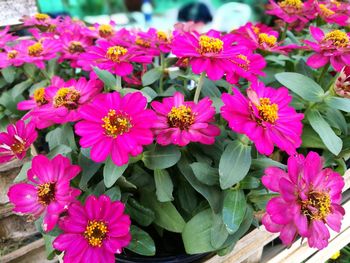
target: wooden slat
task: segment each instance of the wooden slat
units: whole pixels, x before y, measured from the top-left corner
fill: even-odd
[[[20,257],[34,250],[45,246],[44,239],[42,238],[38,240],[20,248],[11,253],[8,254],[2,257],[0,257],[0,262],[3,263],[7,263]]]

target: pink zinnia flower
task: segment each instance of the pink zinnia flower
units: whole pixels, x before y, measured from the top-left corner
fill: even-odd
[[[6,26],[3,30],[0,31],[0,49],[3,48],[11,42],[12,42],[17,39],[17,37],[12,35],[12,33],[8,33],[10,29],[10,26]]]
[[[341,228],[341,221],[345,212],[341,204],[341,195],[344,182],[342,176],[329,168],[323,169],[323,161],[317,153],[310,151],[306,158],[302,155],[290,156],[288,160],[288,173],[276,167],[270,167],[265,170],[265,174],[262,178],[263,185],[272,191],[279,193],[279,196],[273,198],[268,202],[262,222],[268,231],[273,232],[280,232],[280,238],[285,245],[290,245],[298,235],[308,239],[308,243],[310,247],[321,249],[327,246],[330,235],[328,227],[335,231],[339,232]]]
[[[84,77],[79,78],[78,80],[72,79],[66,82],[62,79],[56,76],[54,76],[51,81],[51,85],[44,90],[45,92],[44,96],[49,98],[47,103],[38,108],[31,113],[31,115],[40,119],[49,120],[61,124],[68,122],[74,122],[81,119],[80,113],[81,106],[91,101],[96,95],[100,93],[103,87],[103,83],[99,80],[91,80],[87,81]]]
[[[310,32],[313,37],[317,42],[313,42],[308,40],[304,40],[305,43],[312,48],[315,53],[309,57],[307,61],[307,65],[314,68],[319,68],[324,66],[330,62],[334,69],[339,72],[345,66],[350,64],[350,40],[349,38],[350,34],[337,29],[329,32],[325,34],[321,29],[310,25]]]
[[[23,120],[19,120],[14,124],[10,124],[7,128],[7,132],[0,133],[0,163],[8,162],[16,158],[19,159],[23,159],[26,155],[27,150],[28,150],[37,137],[37,133],[34,124],[30,123],[26,125]]]
[[[17,106],[18,110],[31,110],[22,118],[25,120],[30,119],[30,122],[34,124],[38,129],[42,129],[50,126],[54,124],[53,120],[49,119],[44,119],[40,118],[40,115],[34,113],[37,111],[42,107],[50,102],[51,98],[46,94],[46,89],[45,87],[41,87],[34,90],[33,95],[31,95],[29,100],[25,100],[18,103]]]
[[[291,24],[297,22],[299,25],[297,29],[302,30],[306,23],[314,19],[317,14],[314,4],[314,0],[308,0],[304,2],[301,0],[284,0],[277,3],[273,0],[269,0],[270,4],[269,10],[265,13],[269,14],[274,15],[280,18],[287,23]]]
[[[23,60],[24,62],[29,63],[35,64],[38,68],[43,69],[45,68],[45,61],[50,60],[56,57],[57,52],[61,51],[61,46],[58,40],[45,38],[38,41],[28,40],[22,40],[18,46],[19,52],[19,58]]]
[[[250,23],[247,24],[231,34],[234,36],[235,43],[236,41],[240,46],[244,46],[252,50],[258,49],[266,52],[279,53],[286,55],[291,51],[299,47],[299,46],[295,44],[283,45],[283,41],[278,41],[279,35],[278,31],[271,30],[273,29],[262,24],[253,25]]]
[[[241,77],[247,80],[252,82],[257,80],[258,76],[265,76],[265,74],[262,70],[265,68],[266,64],[264,57],[259,54],[254,54],[249,49],[241,54],[233,56],[231,59],[233,66],[234,70],[230,72],[227,72],[226,77],[227,81],[233,84],[237,83]]]
[[[137,32],[136,36],[135,37],[134,43],[142,49],[147,53],[149,53],[155,56],[159,56],[160,52],[166,53],[170,52],[171,48],[170,44],[171,44],[170,38],[166,33],[162,31],[158,31],[154,28],[150,28],[147,32]]]
[[[172,52],[182,60],[188,58],[189,63],[192,67],[192,70],[195,74],[206,73],[211,80],[218,80],[223,76],[225,72],[230,72],[232,69],[232,65],[229,59],[236,55],[240,54],[243,48],[232,45],[233,40],[231,35],[229,34],[222,36],[220,32],[212,30],[202,35],[196,32],[189,33],[187,32],[174,32],[174,38],[172,44]]]
[[[37,219],[41,214],[45,213],[43,223],[43,227],[44,231],[51,231],[55,226],[61,213],[64,212],[80,193],[80,190],[70,187],[70,182],[81,170],[79,166],[71,164],[69,159],[60,155],[58,155],[51,160],[43,155],[38,155],[33,158],[32,163],[32,167],[28,170],[27,175],[28,183],[19,183],[12,186],[9,190],[8,195],[10,202],[15,205],[14,212],[30,215]]]
[[[284,87],[277,89],[266,87],[260,82],[255,82],[251,86],[247,91],[248,99],[236,88],[233,89],[233,95],[223,94],[222,98],[224,105],[221,109],[221,113],[224,119],[228,121],[230,127],[233,131],[247,135],[254,143],[259,153],[267,155],[273,154],[274,144],[291,155],[296,153],[296,150],[301,144],[302,124],[303,114],[296,113],[295,109],[287,105],[291,102],[292,98],[288,93],[288,90]]]
[[[341,71],[334,84],[334,90],[335,92],[338,96],[350,99],[350,68],[349,66],[345,66]]]
[[[88,49],[86,53],[81,54],[78,64],[80,66],[85,70],[91,70],[91,66],[96,66],[102,69],[110,71],[110,72],[120,76],[124,76],[129,74],[132,72],[133,68],[132,62],[144,63],[148,64],[152,62],[152,56],[150,55],[135,49],[135,48],[123,46],[116,44],[112,41],[108,41],[101,39],[97,41],[97,46],[92,46]]]
[[[331,2],[323,2],[315,5],[318,11],[318,15],[325,21],[328,23],[335,23],[341,26],[345,26],[348,25],[349,15],[345,14],[342,13],[342,10],[339,10],[337,6],[332,4]]]
[[[58,250],[64,251],[64,255],[63,259],[65,263],[73,263],[92,262],[115,263],[115,258],[114,254],[120,254],[123,248],[127,246],[131,240],[130,228],[131,222],[129,216],[124,213],[125,205],[119,201],[112,202],[108,196],[103,195],[99,197],[91,196],[87,198],[84,206],[77,202],[71,205],[68,210],[68,215],[59,222],[59,227],[64,231],[53,241],[53,247]]]
[[[17,47],[15,46],[6,46],[4,47],[3,48],[3,52],[0,52],[0,68],[6,68],[10,66],[20,67],[23,63],[24,65],[24,60],[19,58],[19,51]]]
[[[49,16],[49,15],[41,13],[38,13],[33,16],[29,17],[28,16],[23,18],[24,24],[24,26],[34,26],[44,32],[49,31],[53,32],[56,28],[56,24],[55,26],[56,21]]]
[[[114,163],[119,166],[126,164],[129,159],[129,155],[136,156],[141,153],[143,149],[142,145],[147,145],[153,143],[153,135],[151,129],[156,117],[153,111],[145,109],[147,105],[147,99],[139,92],[129,93],[122,98],[118,92],[98,95],[92,102],[82,107],[80,113],[83,120],[79,122],[75,125],[75,130],[77,134],[81,136],[80,145],[84,148],[91,147],[91,159],[97,162],[103,162],[110,154]]]
[[[166,145],[173,144],[181,146],[185,146],[191,142],[198,142],[204,144],[213,144],[215,141],[215,137],[220,134],[220,129],[214,125],[215,108],[212,106],[212,102],[209,98],[205,98],[199,101],[197,104],[191,101],[184,102],[184,95],[178,92],[176,92],[173,97],[163,99],[162,103],[155,101],[151,103],[152,107],[156,112],[158,117],[154,127],[157,142],[161,145]]]

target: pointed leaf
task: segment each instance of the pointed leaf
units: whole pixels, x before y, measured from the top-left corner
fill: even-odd
[[[128,246],[126,248],[131,251],[140,255],[147,256],[151,256],[155,255],[156,247],[155,249],[155,244],[153,240],[149,234],[141,229],[133,225],[132,225],[130,229],[130,234],[131,232],[132,239]]]
[[[223,216],[223,221],[229,234],[232,234],[236,232],[239,228],[239,227],[243,220],[246,211],[247,205],[245,198],[245,196],[242,190],[232,189],[228,190],[227,191],[224,200],[223,208],[222,212]]]
[[[124,172],[127,169],[128,165],[128,164],[122,165],[124,166],[119,166],[115,165],[111,158],[108,158],[106,161],[103,171],[104,182],[106,187],[108,188],[114,185],[114,184],[118,179]]]
[[[156,169],[154,172],[154,176],[156,188],[156,192],[157,198],[160,202],[166,202],[171,201],[174,199],[172,195],[173,189],[173,183],[170,177],[168,172],[165,170]]]

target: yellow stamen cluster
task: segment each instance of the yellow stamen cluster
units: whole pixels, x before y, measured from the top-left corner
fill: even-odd
[[[172,127],[181,128],[179,129],[183,130],[187,129],[194,123],[195,117],[190,107],[183,105],[182,105],[178,107],[172,107],[171,111],[167,114],[168,122],[169,126]]]
[[[91,220],[93,221],[89,221],[85,231],[84,232],[84,236],[85,238],[92,247],[101,247],[104,239],[106,238],[108,232],[108,228],[105,222],[101,221]]]
[[[100,25],[98,29],[99,33],[100,36],[104,38],[111,36],[113,32],[113,27],[111,25],[107,24],[103,24],[101,25]]]
[[[149,48],[151,45],[152,44],[148,41],[144,39],[138,37],[137,39],[136,37],[135,44],[137,44],[137,45],[142,47]]]
[[[40,13],[34,15],[35,19],[40,21],[44,21],[50,18],[50,16],[46,14]]]
[[[249,70],[250,62],[247,57],[248,56],[242,55],[244,54],[240,54],[236,56],[238,57],[238,58],[244,61],[244,63],[236,63],[237,65],[238,66],[245,70],[246,71],[248,71]]]
[[[303,6],[303,2],[300,0],[284,0],[278,3],[278,4],[281,8],[286,9],[290,9],[301,10]]]
[[[215,53],[220,53],[223,49],[223,41],[217,38],[211,37],[205,35],[201,35],[199,39],[199,52],[200,54]]]
[[[259,34],[260,32],[260,28],[255,26],[252,26],[252,28],[255,34]]]
[[[278,118],[278,105],[274,103],[271,103],[270,99],[268,98],[260,98],[260,105],[257,105],[257,108],[259,112],[259,117],[260,115],[261,119],[272,124],[276,123],[275,122]]]
[[[12,50],[8,52],[7,55],[8,59],[13,59],[17,57],[18,53],[18,51],[14,50]]]
[[[167,42],[165,41],[168,41],[168,38],[165,32],[161,31],[157,31],[157,36],[159,40]]]
[[[41,43],[39,42],[36,43],[28,47],[28,52],[29,56],[37,57],[40,56],[43,51],[43,47]]]
[[[10,147],[13,153],[18,154],[19,154],[23,153],[26,149],[25,144],[25,140],[19,140],[15,138],[15,143],[13,143]]]
[[[330,9],[326,7],[327,6],[323,4],[319,4],[319,6],[322,16],[327,17],[328,17],[335,14],[335,12]]]
[[[38,88],[34,91],[33,96],[33,97],[35,101],[38,105],[43,105],[48,103],[48,102],[45,98],[45,88],[41,87],[42,88]]]
[[[106,54],[106,57],[114,62],[120,62],[120,57],[126,54],[128,51],[127,49],[121,46],[111,46],[113,47],[109,47]]]
[[[266,34],[267,33],[260,33],[258,36],[258,40],[260,45],[264,44],[264,43],[270,47],[274,47],[276,45],[277,39],[275,36]]]
[[[44,205],[48,205],[49,203],[55,199],[55,183],[43,183],[45,184],[38,185],[37,188],[37,193],[39,202]]]
[[[328,215],[331,211],[331,201],[329,193],[325,192],[313,191],[309,193],[308,198],[307,200],[301,201],[301,209],[303,214],[310,220],[325,220]]]
[[[110,109],[108,113],[105,117],[102,118],[103,123],[102,126],[105,130],[105,134],[114,138],[115,138],[119,135],[121,135],[129,131],[132,126],[132,125],[129,118],[125,114],[119,113],[118,115],[115,110],[111,109]]]
[[[65,88],[60,88],[56,93],[53,99],[53,103],[56,108],[63,106],[69,109],[73,109],[77,108],[78,105],[77,105],[80,98],[80,92],[78,91],[73,87],[63,87]]]
[[[84,47],[82,46],[81,42],[77,41],[71,41],[69,45],[68,50],[71,54],[77,53],[81,53],[85,51]]]
[[[323,37],[323,42],[331,41],[334,46],[341,48],[347,47],[348,46],[350,41],[348,35],[344,32],[339,30],[335,30],[326,34],[324,38]]]

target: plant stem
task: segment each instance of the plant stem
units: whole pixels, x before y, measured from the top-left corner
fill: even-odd
[[[122,80],[121,76],[116,75],[116,91],[121,91],[122,87]]]
[[[194,102],[197,103],[198,103],[199,98],[202,87],[204,83],[205,72],[202,72],[199,78],[199,79],[196,89],[194,97]]]
[[[281,36],[281,41],[285,40],[287,34],[288,28],[288,23],[285,23],[284,29]]]
[[[324,76],[328,70],[328,69],[330,65],[330,63],[327,63],[323,68],[323,69],[319,77],[318,82],[320,84],[321,84],[321,80],[325,77]]]
[[[165,57],[163,53],[161,51],[160,55],[160,59],[161,73],[162,73],[160,77],[159,84],[159,92],[162,93],[164,92],[163,88],[164,80],[164,71],[166,66],[165,63]]]

